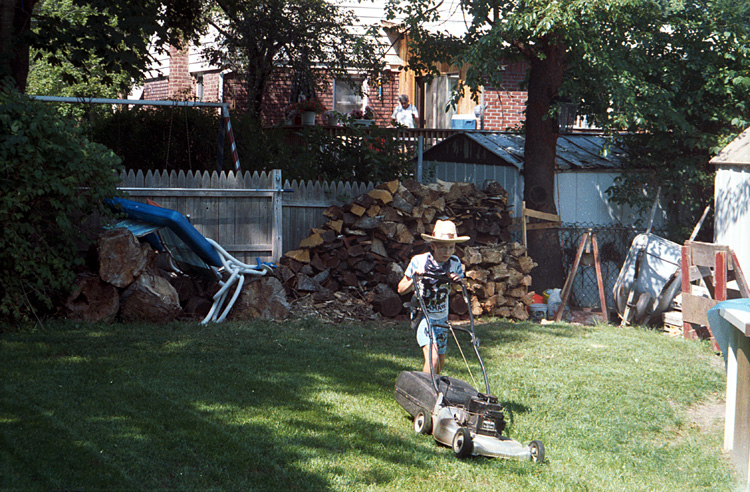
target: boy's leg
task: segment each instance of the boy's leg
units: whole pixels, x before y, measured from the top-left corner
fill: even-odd
[[[426,345],[422,347],[423,351],[424,359],[423,372],[430,374],[430,347],[432,347],[432,354],[433,370],[435,374],[440,374],[445,358],[445,354],[439,354],[437,345],[434,344],[430,345]]]
[[[424,358],[423,372],[430,374],[430,356],[429,347],[432,347],[432,354],[433,370],[436,374],[440,374],[445,361],[445,354],[447,346],[447,330],[439,325],[444,324],[447,319],[431,320],[433,325],[433,336],[435,343],[431,343],[427,320],[423,317],[416,332],[418,344],[422,347]]]

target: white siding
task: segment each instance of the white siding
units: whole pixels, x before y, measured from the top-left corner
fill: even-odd
[[[719,165],[717,169],[715,180],[715,189],[714,206],[715,214],[714,237],[714,243],[728,246],[734,250],[737,255],[740,265],[746,277],[750,274],[750,168],[746,165]]]
[[[619,172],[560,172],[556,174],[554,198],[562,223],[581,223],[603,226],[616,225],[633,226],[637,218],[641,219],[641,227],[646,227],[648,215],[636,215],[630,207],[622,207],[608,201],[606,191],[613,183]],[[523,199],[524,187],[523,179],[516,168],[508,166],[493,166],[473,164],[424,161],[424,181],[429,182],[438,179],[451,182],[473,182],[480,190],[486,180],[495,180],[509,193],[509,204],[515,212],[521,209]],[[653,226],[658,229],[664,224],[663,216],[657,212]]]
[[[630,226],[631,214],[626,215],[618,205],[612,204],[607,200],[606,190],[613,185],[615,178],[621,173],[617,172],[560,172],[556,174],[555,193],[555,200],[562,223],[585,223],[601,225],[615,224],[619,222]]]

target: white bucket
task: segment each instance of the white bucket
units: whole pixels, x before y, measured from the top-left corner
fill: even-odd
[[[547,314],[547,310],[548,306],[545,304],[532,304],[529,306],[530,316],[531,321],[539,322],[545,318]]]

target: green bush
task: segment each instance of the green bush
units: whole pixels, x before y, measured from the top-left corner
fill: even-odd
[[[396,131],[390,128],[347,126],[345,130],[340,130],[333,135],[330,130],[320,126],[298,127],[280,127],[261,128],[246,115],[232,118],[242,170],[252,171],[268,171],[272,169],[280,169],[285,180],[359,181],[364,182],[372,181],[376,183],[409,176],[413,165],[409,163],[400,143],[395,139]],[[231,164],[231,153],[225,153],[225,168]]]
[[[348,126],[345,133],[334,134],[320,126],[296,128],[284,127],[262,127],[250,114],[234,113],[230,116],[242,170],[259,172],[280,169],[284,179],[308,180],[380,182],[403,177],[409,173],[411,168],[404,153],[395,139],[396,131],[386,128]],[[136,107],[132,109],[119,109],[108,115],[96,118],[91,129],[92,139],[107,146],[123,159],[125,169],[148,171],[174,170],[213,171],[217,169],[220,122],[218,113],[214,108]],[[234,163],[228,136],[224,138],[221,170],[234,170]]]
[[[96,212],[106,213],[101,199],[115,195],[118,181],[116,173],[120,166],[120,159],[102,145],[89,142],[79,127],[58,114],[54,107],[30,100],[7,85],[0,88],[0,220],[2,227],[0,238],[0,317],[8,321],[21,322],[50,313],[61,296],[68,292],[75,275],[75,268],[84,262],[79,249],[89,240],[82,231],[87,218]]]
[[[175,170],[212,171],[217,169],[218,144],[220,125],[219,114],[215,108],[159,107],[136,106],[132,108],[118,106],[117,110],[103,117],[97,118],[92,124],[91,131],[92,139],[106,146],[122,158],[125,169],[146,170]],[[225,141],[224,152],[231,154],[230,148]]]

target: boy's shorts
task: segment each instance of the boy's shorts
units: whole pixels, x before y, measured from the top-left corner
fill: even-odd
[[[435,319],[430,319],[433,328],[434,340],[438,348],[438,354],[445,354],[447,350],[448,328],[444,326],[447,322],[448,318]],[[424,347],[430,343],[427,320],[423,317],[416,331],[417,341],[420,347]]]

